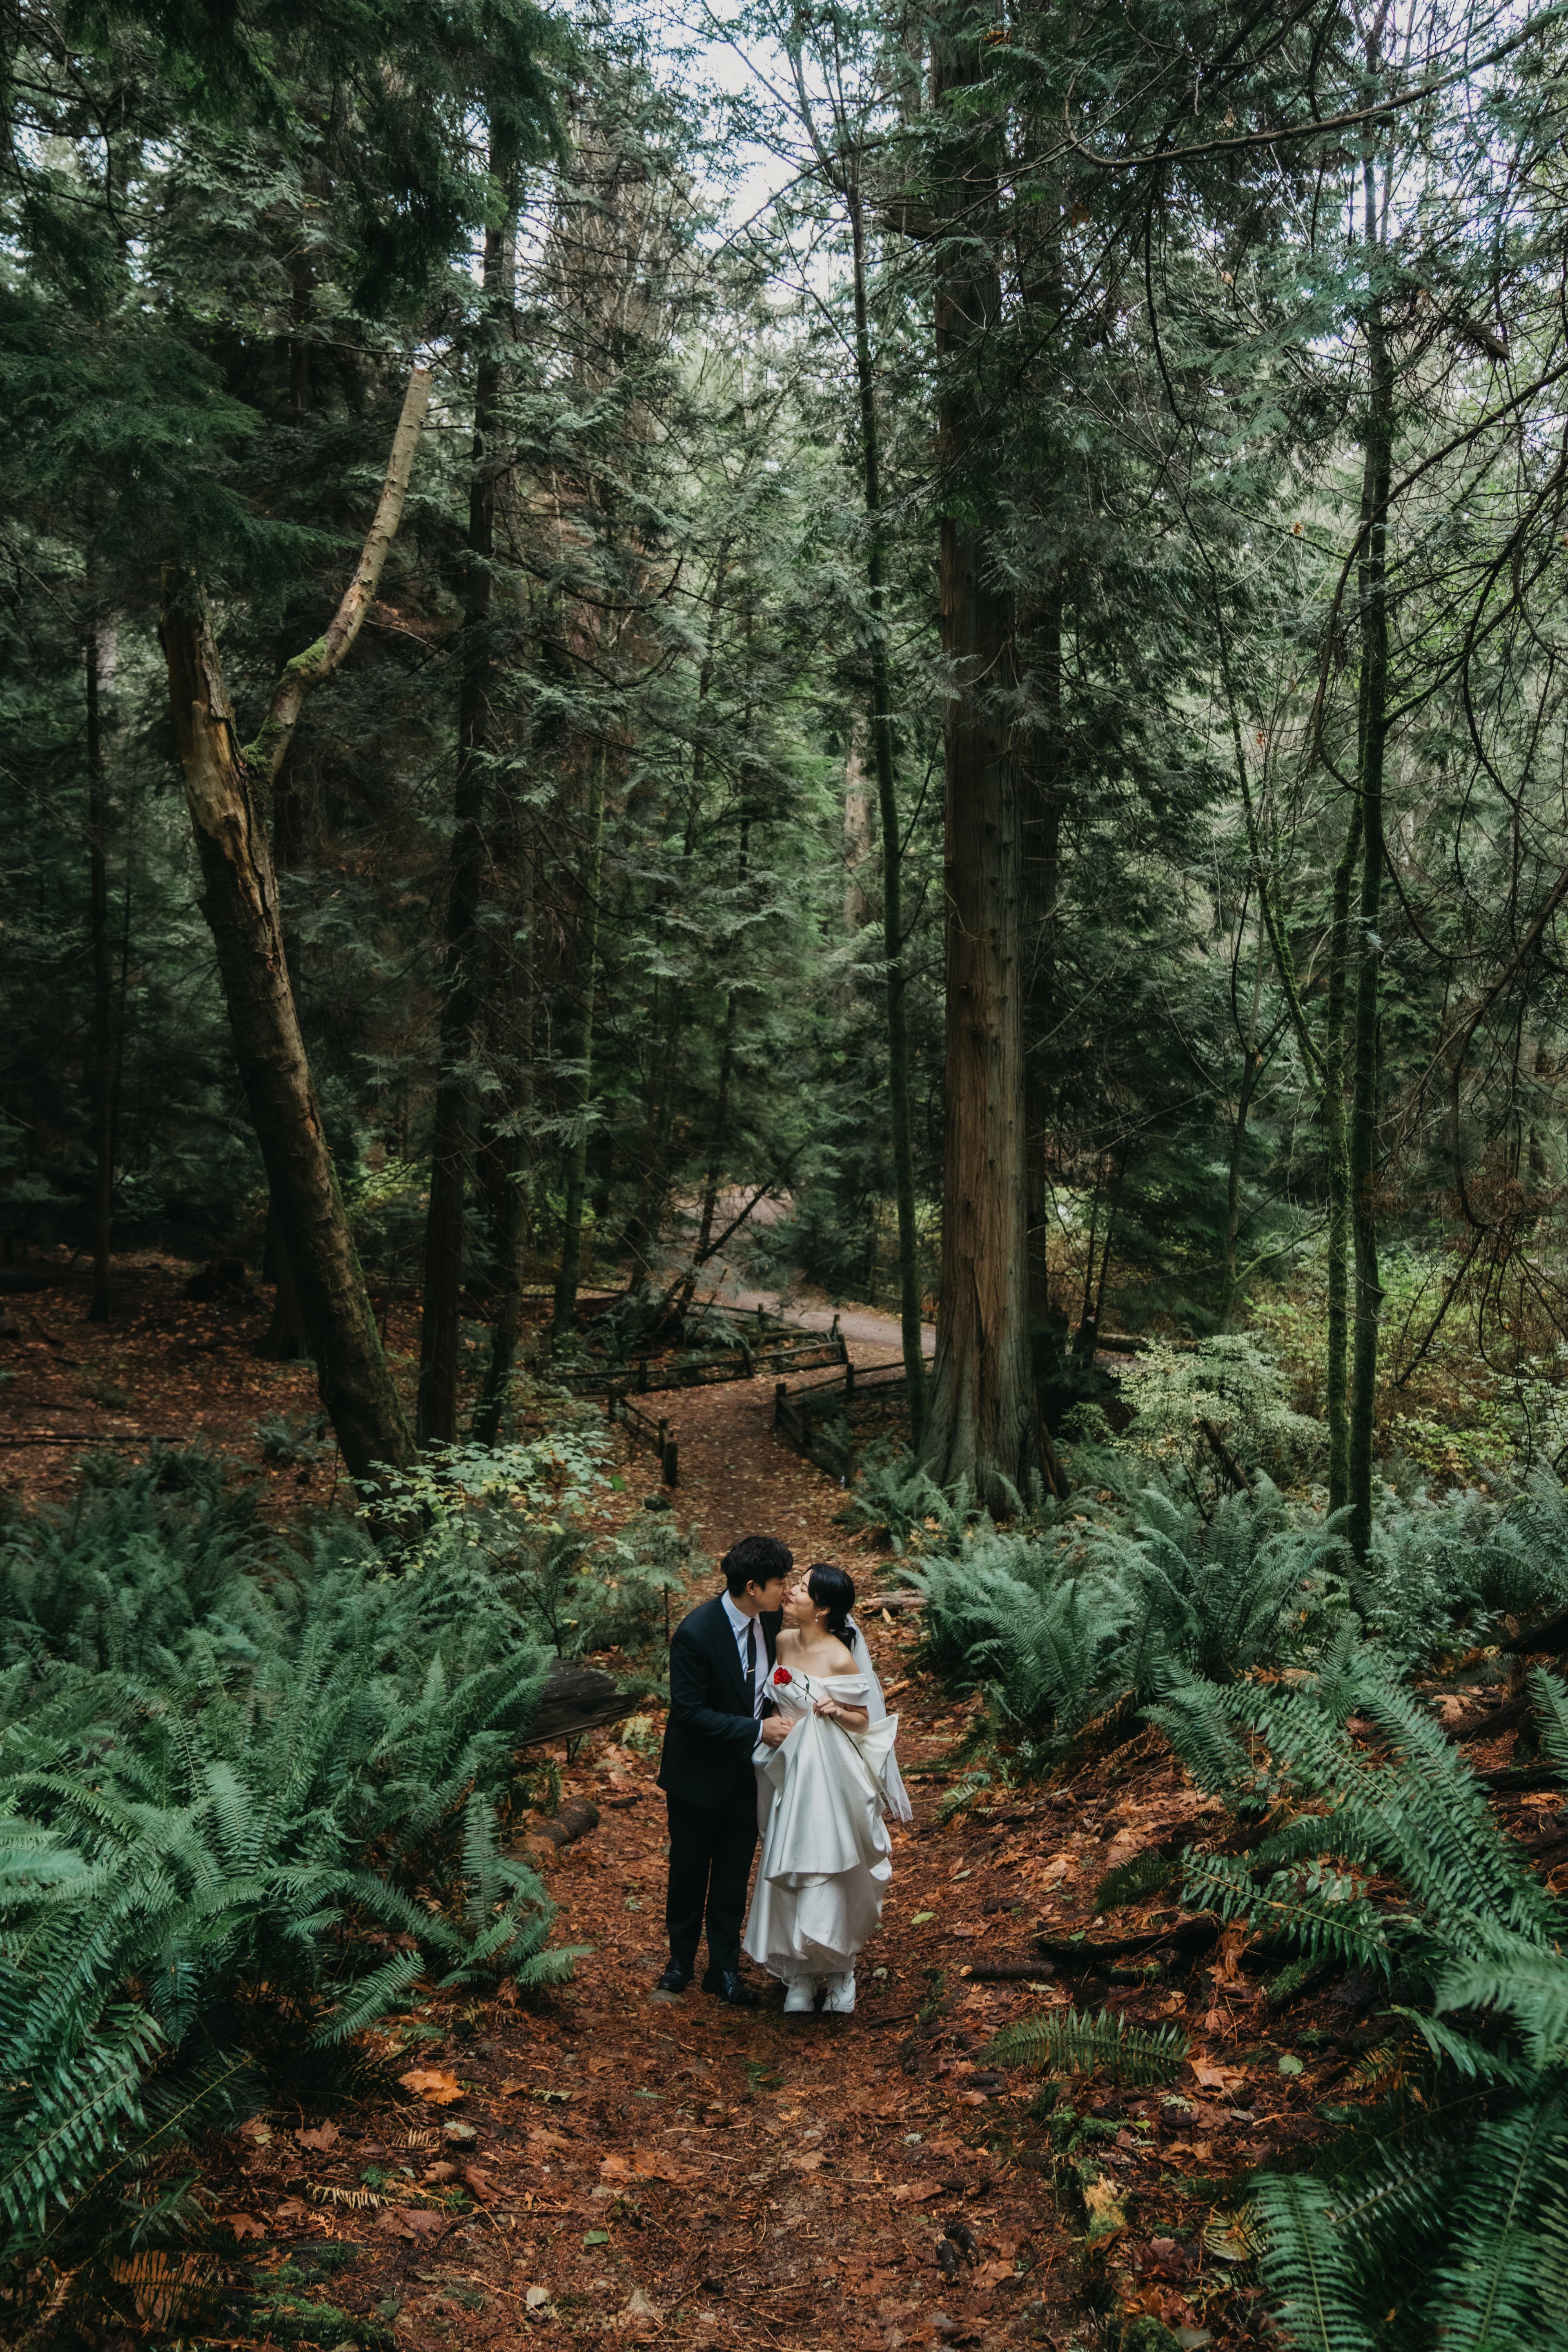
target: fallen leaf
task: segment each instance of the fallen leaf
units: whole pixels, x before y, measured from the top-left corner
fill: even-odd
[[[294,2135],[298,2143],[304,2147],[324,2152],[330,2150],[338,2140],[339,2135],[336,2126],[328,2120],[316,2128],[300,2128]]]
[[[1012,2261],[994,2260],[983,2263],[974,2273],[972,2282],[973,2288],[981,2291],[993,2289],[1006,2281],[1012,2280],[1016,2274]]]
[[[932,2181],[920,2184],[905,2184],[896,2187],[893,2191],[893,2201],[900,2204],[923,2202],[941,2193],[942,2182]]]
[[[1195,2059],[1191,2062],[1191,2069],[1194,2080],[1201,2087],[1228,2093],[1235,2091],[1246,2079],[1246,2068]]]
[[[492,2177],[473,2165],[464,2165],[461,2169],[463,2180],[473,2195],[482,2202],[491,2201],[500,2193]]]
[[[297,2199],[288,2198],[272,2210],[274,2221],[290,2222],[312,2218],[310,2209]]]
[[[239,2241],[248,2238],[265,2239],[268,2234],[266,2224],[249,2214],[237,2213],[221,2214],[216,2217],[221,2225],[226,2225]]]
[[[441,2105],[450,2105],[462,2098],[465,2093],[450,2070],[414,2068],[397,2077],[402,2085],[427,2103]]]
[[[626,2159],[621,2156],[611,2154],[601,2159],[599,2172],[601,2179],[614,2180],[625,2179],[630,2177],[631,2168]]]

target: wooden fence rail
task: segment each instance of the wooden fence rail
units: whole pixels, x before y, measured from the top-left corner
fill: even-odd
[[[674,1488],[679,1483],[679,1444],[670,1434],[668,1420],[645,1413],[621,1393],[612,1390],[606,1401],[609,1419],[620,1422],[635,1443],[647,1445],[657,1455],[664,1486]]]
[[[902,1360],[858,1368],[845,1353],[842,1370],[826,1379],[792,1384],[781,1381],[775,1384],[773,1426],[800,1454],[836,1474],[847,1475],[852,1464],[841,1440],[825,1447],[820,1424],[826,1422],[845,1423],[850,1405],[867,1395],[891,1396],[904,1392],[908,1381]]]

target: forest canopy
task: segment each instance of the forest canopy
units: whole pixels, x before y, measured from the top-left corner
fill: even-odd
[[[452,10],[22,9],[8,47],[3,251],[5,1247],[93,1252],[96,1315],[111,1314],[114,1248],[246,1259],[276,1286],[273,1347],[312,1353],[350,1471],[503,1422],[529,1287],[552,1294],[547,1344],[570,1349],[583,1280],[629,1291],[656,1327],[713,1292],[731,1262],[900,1312],[913,1434],[931,1474],[996,1496],[1043,1471],[1103,1320],[1184,1343],[1258,1323],[1325,1432],[1319,1475],[1366,1544],[1375,1484],[1392,1459],[1462,1475],[1561,1454],[1559,917],[1563,895],[1561,25],[1552,10],[970,12],[555,13],[489,2]],[[424,1313],[417,1396],[403,1396],[373,1331],[366,1277],[416,1285]],[[489,1326],[474,1379],[462,1325]]]

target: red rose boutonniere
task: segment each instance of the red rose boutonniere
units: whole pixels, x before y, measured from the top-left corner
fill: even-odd
[[[774,1685],[787,1685],[792,1684],[794,1678],[788,1669],[781,1665],[776,1667],[772,1678]]]

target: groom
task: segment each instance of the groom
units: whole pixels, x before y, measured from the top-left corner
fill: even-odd
[[[669,1659],[670,1707],[658,1783],[667,1794],[670,1842],[667,1911],[670,1960],[657,1990],[676,1994],[686,1990],[695,1970],[697,1948],[706,1916],[709,1964],[702,1988],[738,2009],[760,2006],[760,1997],[740,1975],[740,1942],[759,1820],[752,1753],[759,1738],[769,1747],[782,1743],[788,1727],[776,1713],[767,1686],[793,1553],[772,1537],[750,1536],[736,1543],[721,1563],[726,1589],[686,1617],[672,1638]]]

